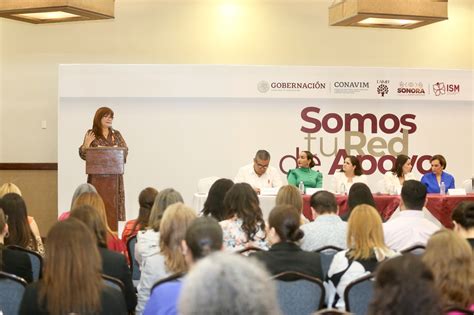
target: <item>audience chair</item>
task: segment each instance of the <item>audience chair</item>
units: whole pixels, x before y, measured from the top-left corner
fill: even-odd
[[[102,274],[103,283],[107,286],[111,287],[120,291],[124,294],[124,285],[121,280],[118,279],[104,274]]]
[[[129,257],[130,265],[130,270],[132,275],[132,279],[135,287],[137,286],[140,279],[141,273],[138,262],[136,260],[134,255],[135,253],[135,246],[137,242],[137,237],[136,235],[134,236],[129,238],[127,242],[127,249]]]
[[[203,178],[198,181],[198,193],[201,194],[206,194],[209,192],[210,188],[220,177],[212,176],[210,177]]]
[[[357,315],[366,315],[368,308],[373,296],[374,279],[374,274],[369,274],[353,281],[348,284],[344,292],[344,298],[346,309],[347,311]]]
[[[33,281],[37,281],[38,280],[42,277],[43,257],[39,254],[38,253],[24,248],[20,246],[14,245],[9,245],[7,246],[9,249],[21,251],[27,254],[30,260],[32,268],[32,271]]]
[[[283,314],[288,315],[307,315],[312,313],[323,307],[325,296],[325,291],[323,283],[320,279],[301,273],[288,271],[276,275],[270,278],[276,280],[278,293],[277,294],[280,307]],[[281,279],[289,276],[293,277],[297,280],[287,281]]]
[[[422,255],[424,252],[426,248],[426,246],[419,244],[417,244],[404,249],[400,251],[403,254],[410,253],[416,255]]]
[[[262,251],[264,250],[258,247],[252,246],[251,246],[237,251],[236,252],[236,253],[241,254],[247,255],[252,252],[258,251]]]
[[[343,250],[344,249],[335,246],[329,245],[327,245],[315,250],[315,252],[316,252],[320,253],[321,263],[322,268],[323,272],[323,275],[327,275],[330,266],[335,254],[338,252]]]
[[[153,285],[151,290],[150,291],[151,293],[154,289],[154,288],[164,283],[171,282],[181,278],[184,277],[185,273],[176,273],[170,276],[165,278],[158,281]]]
[[[445,309],[444,312],[445,313],[447,314],[451,312],[456,312],[457,314],[468,315],[474,315],[474,311],[469,310],[467,309],[456,307],[449,307]]]
[[[0,314],[8,315],[13,314],[19,314],[20,304],[27,284],[25,280],[15,275],[3,272],[0,271]]]

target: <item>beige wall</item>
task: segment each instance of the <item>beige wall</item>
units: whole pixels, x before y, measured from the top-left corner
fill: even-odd
[[[57,106],[58,64],[65,63],[188,63],[211,64],[282,64],[295,65],[366,66],[467,69],[473,68],[472,0],[449,0],[449,21],[410,31],[327,27],[327,8],[330,1],[234,1],[241,4],[235,18],[221,16],[218,5],[219,1],[199,1],[121,0],[116,3],[116,20],[42,25],[33,25],[5,19],[0,27],[0,71],[3,75],[1,85],[3,92],[0,96],[0,162],[55,162],[57,158]],[[44,130],[40,128],[41,120],[47,120],[48,128]],[[79,144],[82,139],[70,139]]]

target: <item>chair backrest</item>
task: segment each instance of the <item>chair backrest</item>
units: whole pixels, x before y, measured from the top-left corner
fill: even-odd
[[[11,245],[7,246],[9,249],[21,251],[27,254],[30,260],[32,268],[32,271],[33,281],[35,281],[39,280],[42,276],[43,260],[42,256],[38,253],[24,248],[20,246],[14,245]]]
[[[323,306],[325,295],[324,285],[320,279],[307,275],[301,273],[288,271],[278,274],[272,277],[277,283],[278,297],[280,308],[283,314],[288,315],[305,315],[312,314]],[[297,280],[287,281],[279,279],[289,276]]]
[[[250,246],[243,249],[236,251],[236,253],[241,254],[247,255],[252,252],[259,251],[263,251],[263,249],[258,247],[252,246]]]
[[[104,274],[102,274],[102,278],[105,285],[111,287],[120,291],[123,293],[124,293],[124,285],[121,280],[118,279]]]
[[[26,281],[19,277],[12,274],[6,273],[0,271],[0,314],[9,315],[14,315],[19,314],[20,304],[27,284]]]
[[[198,193],[205,194],[206,194],[209,192],[210,188],[220,177],[212,176],[210,177],[203,178],[198,181]]]
[[[416,255],[422,255],[424,252],[426,248],[426,246],[421,244],[417,244],[404,249],[400,251],[403,254],[410,253]]]
[[[172,276],[167,277],[156,282],[155,282],[150,291],[151,292],[152,292],[154,288],[165,283],[169,282],[176,281],[184,277],[185,273],[179,272],[181,273],[177,273],[170,275]]]
[[[127,242],[127,249],[130,260],[130,269],[132,276],[132,280],[136,281],[140,281],[141,272],[139,268],[139,264],[135,258],[135,246],[137,242],[137,237],[136,235],[134,236],[129,238]]]
[[[343,250],[344,249],[335,246],[329,245],[320,248],[314,251],[320,253],[321,265],[323,273],[323,276],[327,274],[332,261],[336,253]]]
[[[369,274],[353,281],[348,284],[344,292],[344,296],[345,306],[347,311],[357,315],[366,315],[368,308],[373,296],[374,279],[374,274]]]

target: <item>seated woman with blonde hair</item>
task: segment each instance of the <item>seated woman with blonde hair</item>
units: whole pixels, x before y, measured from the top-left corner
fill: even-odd
[[[444,229],[434,233],[428,241],[422,260],[430,268],[434,275],[435,285],[440,292],[443,305],[446,308],[455,307],[474,311],[474,257],[472,249],[468,242],[451,230]],[[460,314],[455,312],[450,312],[447,314]]]
[[[328,307],[336,307],[343,310],[345,306],[343,298],[345,289],[350,282],[356,279],[371,273],[376,269],[378,263],[397,254],[385,245],[383,232],[382,221],[379,214],[375,208],[369,205],[363,204],[354,208],[349,218],[347,234],[347,250],[341,251],[336,254],[329,268],[327,278],[326,287]]]
[[[84,205],[88,205],[92,207],[97,210],[100,216],[102,221],[106,228],[107,232],[107,248],[114,251],[119,252],[126,255],[126,248],[122,241],[118,237],[116,232],[112,231],[107,222],[106,212],[105,205],[101,196],[97,193],[92,192],[88,192],[80,195],[76,199],[73,204],[73,209],[80,206]]]
[[[0,198],[3,198],[3,196],[10,193],[14,193],[17,194],[23,198],[21,191],[18,186],[13,183],[9,182],[10,183],[4,183],[0,188]],[[28,215],[27,218],[31,229],[35,235],[37,237],[41,237],[41,235],[37,224],[33,216]]]
[[[291,205],[297,209],[300,216],[300,221],[301,225],[310,222],[303,214],[303,201],[301,193],[297,187],[290,185],[285,185],[280,188],[276,197],[275,206],[284,205]]]
[[[137,315],[141,315],[150,296],[150,291],[154,283],[172,274],[186,272],[188,268],[186,261],[181,249],[181,243],[185,238],[186,230],[196,218],[196,211],[186,206],[182,203],[175,203],[165,209],[160,225],[159,252],[146,258],[142,265],[140,281],[137,288],[138,296],[138,303],[136,309]]]

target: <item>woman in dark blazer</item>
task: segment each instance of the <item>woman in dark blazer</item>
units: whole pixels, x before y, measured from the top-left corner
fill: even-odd
[[[251,254],[251,257],[255,257],[264,263],[270,273],[274,275],[288,271],[298,272],[324,280],[319,253],[304,251],[295,243],[304,236],[304,232],[300,228],[300,215],[297,209],[289,205],[282,205],[274,207],[269,216],[269,229],[267,238],[272,245],[268,251],[261,251]]]
[[[27,254],[22,252],[6,248],[4,244],[4,239],[8,232],[8,226],[6,222],[6,218],[2,209],[0,207],[0,271],[8,273],[13,274],[22,278],[29,283],[32,282],[32,268],[30,260]]]
[[[124,284],[124,296],[128,311],[131,312],[134,310],[137,303],[137,298],[133,284],[130,270],[127,264],[125,256],[119,253],[107,249],[107,235],[106,228],[102,221],[98,212],[95,208],[87,205],[83,205],[73,209],[71,212],[70,217],[83,222],[93,233],[96,238],[102,262],[102,271],[105,275],[119,279]]]

